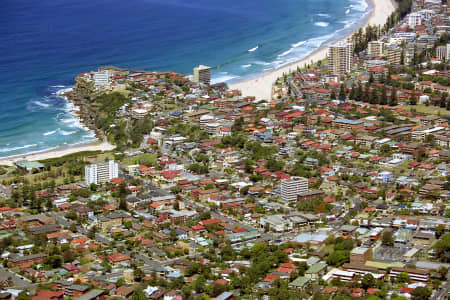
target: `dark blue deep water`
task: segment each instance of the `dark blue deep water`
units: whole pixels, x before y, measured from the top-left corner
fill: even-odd
[[[213,81],[224,81],[235,80],[267,71],[300,58],[346,33],[356,26],[370,9],[364,0],[152,0],[0,0],[0,157],[27,153],[92,140],[94,135],[85,129],[72,117],[70,104],[64,99],[57,96],[57,92],[72,85],[74,76],[79,73],[94,70],[101,65],[115,65],[120,67],[189,73],[195,65],[204,64],[213,67]]]

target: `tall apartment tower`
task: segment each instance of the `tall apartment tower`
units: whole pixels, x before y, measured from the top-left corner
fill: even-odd
[[[422,25],[422,15],[418,13],[412,13],[408,15],[408,23],[409,27],[414,28],[419,25]]]
[[[436,47],[436,57],[440,59],[442,61],[446,61],[447,59],[447,53],[448,47],[446,46],[440,46]]]
[[[85,182],[87,186],[93,183],[100,184],[108,182],[112,179],[118,177],[118,168],[119,170],[118,164],[113,160],[108,160],[110,161],[90,164],[85,166]]]
[[[308,190],[308,179],[301,177],[293,177],[289,179],[282,180],[281,185],[281,197],[282,201],[286,202],[297,201],[297,197],[300,193],[307,192]]]
[[[393,46],[395,47],[390,46],[385,49],[385,53],[387,58],[388,63],[391,65],[398,65],[401,63],[402,51],[400,47]]]
[[[193,71],[193,82],[197,82],[197,83],[201,82],[209,85],[210,84],[211,74],[210,67],[203,65],[199,65],[199,66],[194,68]]]
[[[368,43],[368,55],[377,56],[382,56],[384,53],[384,43],[380,41],[372,41]]]
[[[352,59],[353,47],[352,43],[342,41],[338,43],[329,47],[328,52],[328,64],[329,72],[334,75],[344,75],[351,71],[352,63]]]
[[[447,49],[446,54],[446,60],[449,60],[450,58],[450,44],[449,42],[446,46],[446,51]]]

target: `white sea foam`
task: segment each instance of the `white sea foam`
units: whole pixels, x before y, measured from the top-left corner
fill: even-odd
[[[52,135],[58,131],[56,130],[52,130],[54,131],[50,131],[43,133],[43,136],[47,136]]]
[[[258,44],[257,46],[246,51],[251,52],[253,52],[255,51],[259,48]]]
[[[322,13],[318,13],[320,14],[317,14],[317,16],[330,18],[329,17],[331,16],[328,14]]]
[[[60,134],[65,136],[74,134],[75,132],[76,134],[76,131],[72,131],[58,130],[58,131]]]
[[[335,36],[334,32],[333,34],[326,35],[314,38],[309,39],[304,42],[305,43],[301,42],[303,47],[299,46],[295,48],[294,47],[284,52],[282,57],[280,54],[277,59],[269,64],[275,69],[296,61],[309,55],[316,50],[322,46]],[[291,53],[294,55],[286,56]],[[265,72],[270,69],[264,69]]]
[[[50,105],[51,104],[47,103],[37,100],[33,101],[30,103],[39,107],[46,108],[50,107]]]
[[[226,82],[236,78],[238,78],[238,76],[232,75],[225,75],[221,76],[213,77],[211,81],[213,84],[217,83]]]
[[[349,9],[347,9],[345,13],[345,14],[349,14],[351,10]]]
[[[338,22],[345,25],[343,29],[338,30],[338,32],[339,32],[350,27],[358,21],[359,20],[345,20]]]
[[[72,90],[71,86],[70,88],[67,88],[56,91],[56,95],[60,96],[61,95]]]
[[[292,53],[293,49],[293,48],[290,49],[278,55],[278,57],[283,57],[291,53]]]
[[[294,48],[295,48],[299,47],[303,45],[308,41],[306,40],[302,41],[301,41],[297,43],[290,45]]]
[[[247,65],[243,65],[240,67],[244,68],[248,68],[252,66],[252,64],[245,64]]]
[[[60,122],[68,124],[68,123],[72,123],[74,122],[74,118],[67,118],[65,119],[61,119],[59,120]]]
[[[91,132],[83,136],[83,138],[91,138],[96,137],[95,133],[93,132]]]
[[[357,1],[353,2],[349,7],[352,9],[362,12],[366,11],[368,7],[368,3],[365,1]]]
[[[327,22],[315,22],[314,25],[320,27],[328,27],[329,23]]]
[[[0,148],[0,152],[8,152],[24,149],[31,148],[37,146],[37,144],[29,144],[27,145],[14,147],[8,148]]]

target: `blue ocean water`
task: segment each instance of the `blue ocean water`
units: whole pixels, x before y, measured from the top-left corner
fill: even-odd
[[[213,82],[235,80],[270,70],[303,57],[319,47],[351,31],[371,9],[365,0],[203,0],[1,0],[0,8],[0,157],[35,152],[94,139],[93,133],[84,129],[71,112],[72,106],[65,100],[57,95],[59,91],[72,85],[74,77],[79,73],[93,70],[102,65],[115,65],[120,67],[191,73],[194,66],[202,63],[212,67]]]

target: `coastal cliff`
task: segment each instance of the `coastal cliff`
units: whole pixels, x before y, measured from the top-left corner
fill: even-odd
[[[73,112],[77,114],[81,121],[86,127],[95,132],[96,136],[99,140],[103,140],[105,137],[105,133],[96,126],[96,117],[98,112],[96,106],[91,104],[93,101],[99,94],[94,88],[92,83],[86,81],[80,78],[75,78],[75,84],[72,90],[63,95],[79,109]]]

